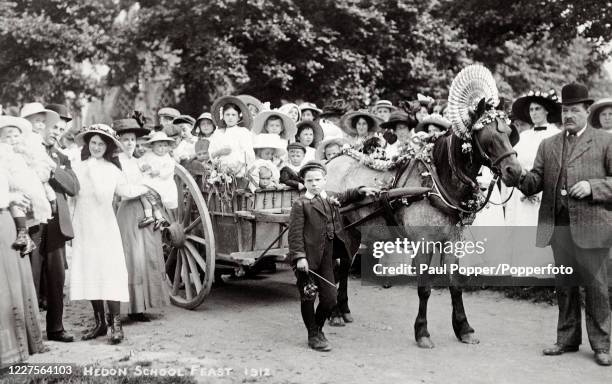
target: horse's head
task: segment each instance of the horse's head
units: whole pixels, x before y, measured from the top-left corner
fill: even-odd
[[[519,141],[519,134],[515,127],[512,125],[504,112],[495,108],[482,99],[479,103],[473,117],[474,124],[471,126],[472,140],[475,155],[480,157],[483,164],[487,166],[495,173],[501,175],[503,183],[509,186],[517,186],[522,169],[517,160],[516,153],[512,147]]]

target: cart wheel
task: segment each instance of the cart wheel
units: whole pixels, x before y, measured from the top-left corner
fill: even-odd
[[[169,227],[164,230],[164,257],[167,285],[171,301],[174,305],[189,309],[194,309],[202,303],[210,291],[214,279],[215,263],[215,244],[210,215],[204,199],[195,180],[183,166],[175,165],[175,180],[178,192],[178,208],[168,212]]]

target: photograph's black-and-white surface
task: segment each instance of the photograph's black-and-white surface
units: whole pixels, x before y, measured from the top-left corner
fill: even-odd
[[[33,383],[493,383],[611,382],[612,230],[612,9],[611,1],[377,0],[142,0],[0,0],[0,382]]]

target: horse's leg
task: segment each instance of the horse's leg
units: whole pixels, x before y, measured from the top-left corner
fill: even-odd
[[[425,264],[430,265],[432,254],[419,253],[415,258],[415,265],[417,269],[417,289],[419,300],[419,308],[416,320],[414,325],[415,337],[418,347],[423,348],[430,349],[434,347],[434,345],[430,338],[430,335],[427,328],[427,306],[429,298],[431,294],[431,286],[430,277],[428,271],[420,272],[420,265]]]
[[[471,344],[478,344],[479,340],[474,335],[474,329],[469,325],[465,311],[462,295],[462,289],[457,280],[451,276],[449,288],[451,296],[452,306],[452,324],[455,335],[462,343]]]

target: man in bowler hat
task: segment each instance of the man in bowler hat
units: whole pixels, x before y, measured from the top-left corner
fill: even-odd
[[[564,86],[562,90],[562,120],[564,128],[561,132],[542,141],[538,149],[533,168],[530,172],[524,171],[518,187],[527,196],[543,191],[538,223],[536,246],[541,247],[551,245],[556,265],[573,268],[573,274],[555,275],[556,290],[559,310],[556,345],[543,350],[544,355],[560,355],[567,352],[577,352],[582,340],[580,286],[585,290],[585,318],[589,341],[594,352],[595,362],[608,367],[612,362],[609,352],[611,324],[608,293],[607,260],[612,241],[612,136],[587,125],[588,109],[594,100],[589,98],[587,87],[575,83]]]
[[[65,251],[65,242],[73,239],[73,231],[67,201],[67,196],[75,196],[79,189],[79,183],[75,174],[72,170],[69,158],[58,150],[58,141],[62,134],[62,124],[51,127],[47,126],[43,132],[43,140],[49,155],[57,165],[56,169],[52,171],[49,183],[56,194],[56,201],[52,206],[53,216],[46,224],[41,224],[39,229],[32,237],[38,248],[31,254],[33,276],[39,297],[46,297],[47,303],[46,324],[47,336],[49,340],[65,342],[72,342],[75,338],[63,329],[63,291],[65,280],[65,270],[67,266]],[[70,119],[67,108],[63,107],[59,116],[63,119]]]

